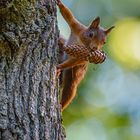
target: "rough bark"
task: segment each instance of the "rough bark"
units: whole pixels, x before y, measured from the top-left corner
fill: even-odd
[[[58,82],[55,77],[57,60],[57,39],[58,33],[56,17],[56,6],[54,0],[1,0],[0,5],[0,15],[1,19],[0,24],[1,29],[0,40],[0,139],[3,140],[64,140],[64,135],[61,122],[61,117],[59,101]]]

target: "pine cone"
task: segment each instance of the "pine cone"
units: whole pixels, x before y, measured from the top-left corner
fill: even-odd
[[[63,46],[63,50],[69,55],[72,57],[74,57],[81,60],[88,61],[91,63],[95,63],[96,64],[104,62],[106,58],[106,54],[102,51],[96,50],[91,50],[91,49],[84,46],[85,45],[80,45],[75,44],[71,45]]]
[[[88,49],[82,45],[72,44],[74,45],[68,45],[63,47],[63,49],[66,53],[72,57],[74,57],[80,59],[84,59],[85,60],[89,53],[90,53]]]
[[[105,61],[106,57],[106,54],[102,51],[97,50],[90,52],[88,59],[89,62],[92,63],[98,64],[99,63],[103,63]]]

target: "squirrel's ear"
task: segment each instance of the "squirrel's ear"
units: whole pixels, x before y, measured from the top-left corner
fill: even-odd
[[[109,29],[105,30],[105,34],[108,35],[111,31],[114,27],[115,29],[115,26],[110,27]]]
[[[96,17],[92,22],[89,27],[90,28],[98,28],[98,27],[100,23],[100,17]]]

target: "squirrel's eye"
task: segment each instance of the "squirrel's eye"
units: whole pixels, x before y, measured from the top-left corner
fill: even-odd
[[[89,36],[91,39],[94,35],[94,33],[92,32],[91,33],[90,31]]]

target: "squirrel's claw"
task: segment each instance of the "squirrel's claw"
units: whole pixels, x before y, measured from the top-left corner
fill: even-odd
[[[59,76],[61,73],[61,69],[57,67],[56,76],[56,77],[60,77]]]

